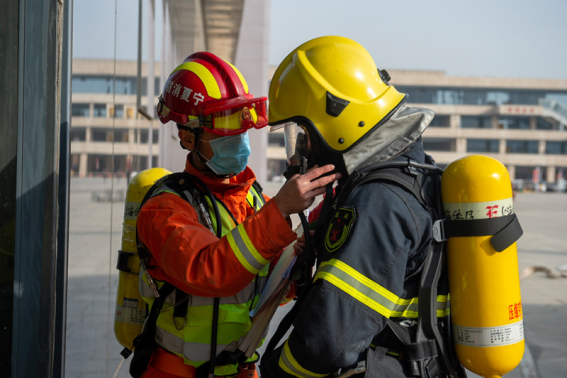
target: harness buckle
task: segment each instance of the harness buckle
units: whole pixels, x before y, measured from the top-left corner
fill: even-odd
[[[419,172],[415,166],[413,165],[417,163],[415,160],[408,159],[408,164],[406,168],[409,175],[416,177],[418,176]]]
[[[444,223],[446,219],[442,219],[434,222],[433,227],[433,237],[436,242],[442,242],[447,240],[448,239],[446,236],[445,230]]]

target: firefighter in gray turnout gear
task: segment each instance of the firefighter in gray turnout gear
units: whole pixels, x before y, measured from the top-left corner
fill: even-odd
[[[377,69],[370,55],[356,42],[340,37],[321,37],[305,43],[288,55],[277,69],[271,84],[269,118],[273,130],[284,128],[289,171],[302,164],[309,167],[332,163],[343,176],[335,190],[329,185],[317,222],[314,243],[317,255],[316,272],[269,344],[260,366],[263,378],[320,378],[331,375],[341,376],[363,373],[369,377],[467,377],[456,357],[451,342],[447,280],[441,243],[433,243],[432,225],[441,215],[439,196],[440,169],[423,150],[421,135],[435,115],[430,109],[406,107],[406,97],[387,82],[391,79],[386,71]],[[279,340],[293,321],[293,330],[285,342],[276,348]]]

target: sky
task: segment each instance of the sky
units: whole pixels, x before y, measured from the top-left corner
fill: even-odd
[[[339,35],[351,38],[362,44],[370,53],[379,67],[397,69],[441,70],[452,76],[480,76],[546,78],[567,79],[567,0],[541,0],[537,2],[524,0],[478,0],[474,1],[424,0],[385,1],[371,0],[270,0],[270,64],[277,65],[293,49],[307,40],[324,35]],[[74,0],[74,56],[80,58],[114,58],[114,26],[116,13],[117,32],[116,55],[117,59],[137,59],[138,0],[117,0],[117,10],[115,0]],[[156,0],[156,43],[160,42],[161,22],[161,0]],[[143,26],[147,21],[148,0],[144,0]],[[162,49],[156,44],[156,60]],[[143,38],[148,38],[145,26]]]

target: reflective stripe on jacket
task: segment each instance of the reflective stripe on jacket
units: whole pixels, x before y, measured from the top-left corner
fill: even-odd
[[[244,289],[232,296],[220,298],[217,346],[217,355],[224,351],[234,351],[237,343],[248,331],[251,325],[249,311],[253,309],[267,280],[269,261],[263,258],[256,250],[241,226],[237,226],[235,221],[223,203],[217,200],[222,228],[222,236],[226,235],[237,258],[250,271],[257,275]],[[210,351],[214,297],[193,296],[189,294],[179,299],[175,291],[165,299],[163,309],[158,318],[156,326],[156,340],[160,346],[184,359],[184,363],[198,368],[210,359]],[[140,291],[143,298],[151,308],[155,298],[152,290],[148,283],[146,274],[142,271],[140,275]],[[266,203],[252,185],[247,196],[247,202],[258,211]],[[216,375],[222,376],[238,374],[237,365],[227,365],[214,368]],[[188,300],[187,313],[182,317],[174,317],[174,307]],[[153,193],[152,198],[164,193],[180,195],[164,184]],[[196,210],[201,219],[201,215],[193,195],[188,190],[183,193],[187,200]],[[209,214],[215,230],[217,221],[212,205],[207,197]],[[164,281],[157,281],[159,287],[163,286]]]

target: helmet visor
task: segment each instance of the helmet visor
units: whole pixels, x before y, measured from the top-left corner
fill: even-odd
[[[294,122],[290,122],[279,125],[272,126],[270,130],[272,132],[278,130],[283,129],[287,162],[290,165],[301,166],[302,161],[302,157],[307,158],[309,154],[309,149],[310,147],[308,134],[304,127]]]
[[[265,98],[260,98],[231,106],[226,104],[220,107],[205,109],[201,118],[201,126],[208,128],[208,132],[218,135],[234,135],[243,133],[252,128],[260,129],[268,124]]]

